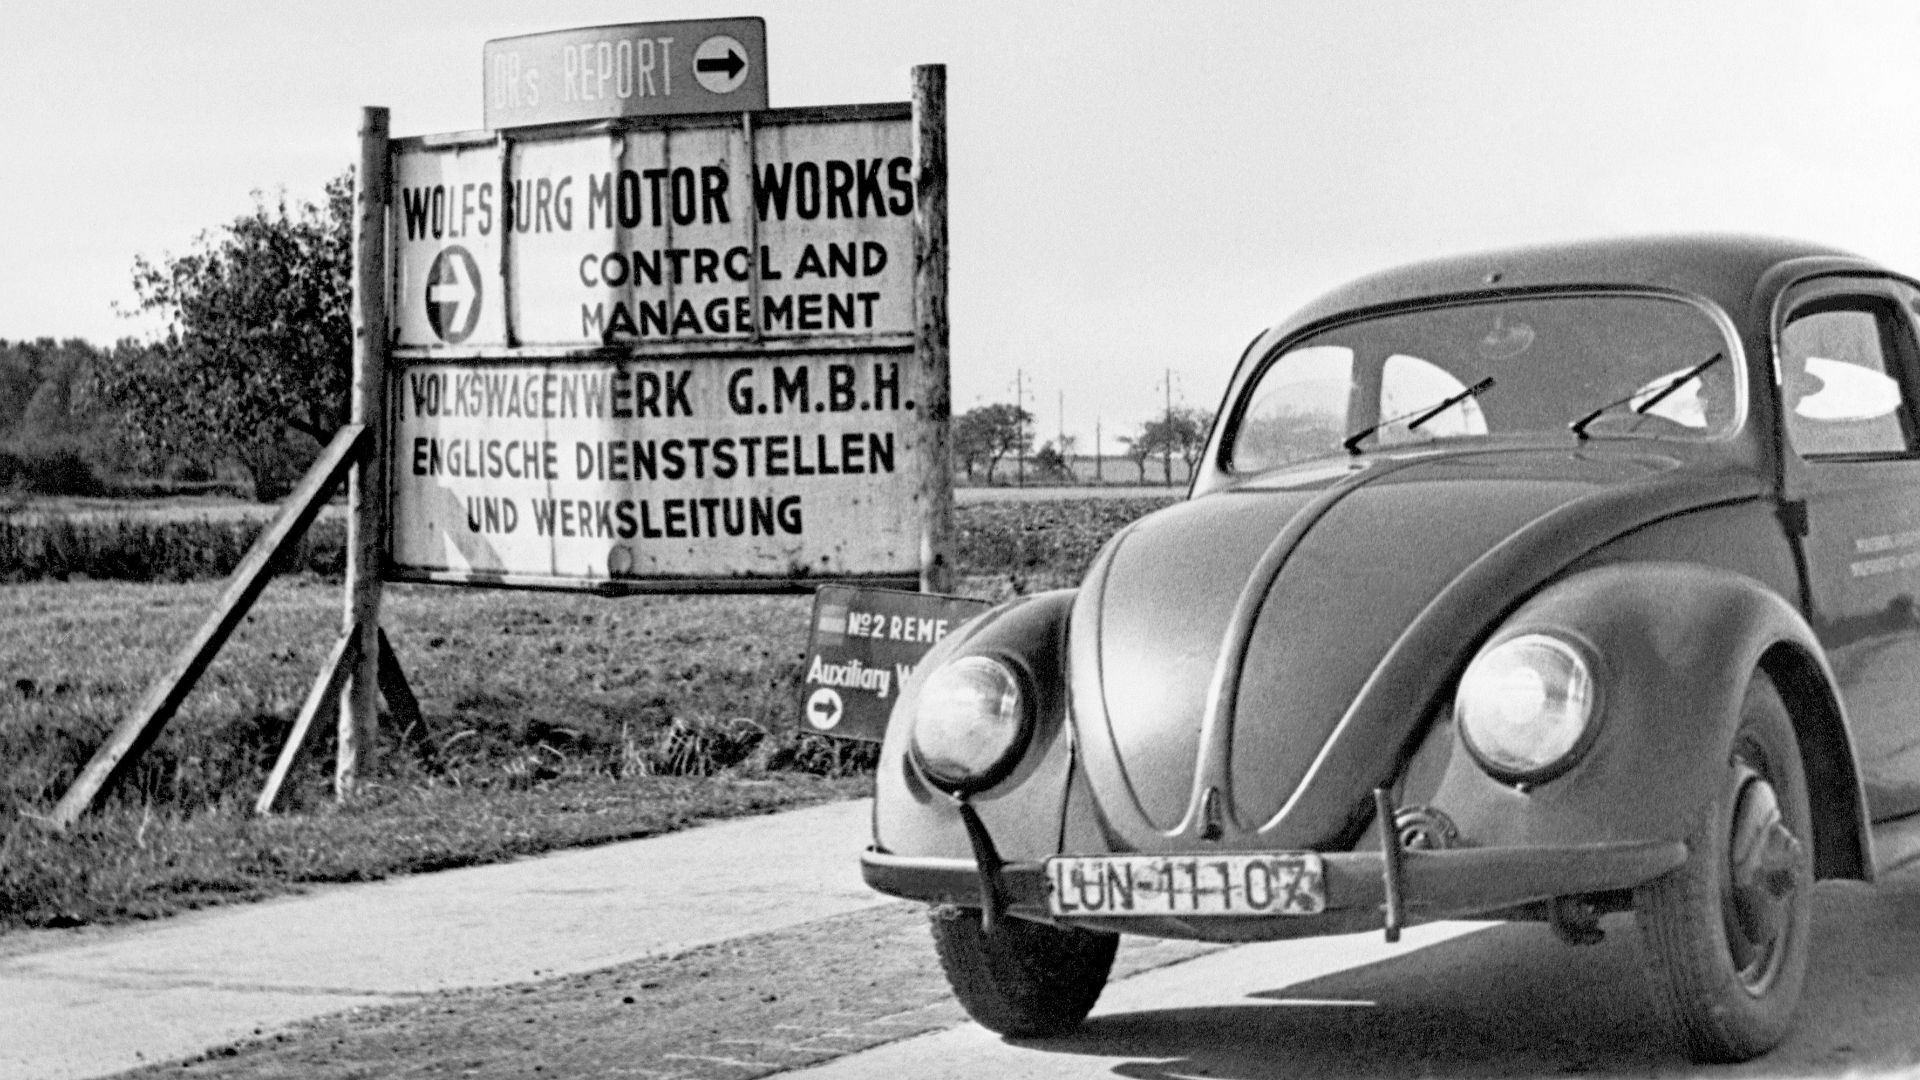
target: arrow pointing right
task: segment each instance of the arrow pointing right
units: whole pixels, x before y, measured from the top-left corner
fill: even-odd
[[[696,61],[696,72],[722,72],[730,79],[736,78],[741,70],[746,66],[746,60],[729,48],[724,58],[703,58]]]

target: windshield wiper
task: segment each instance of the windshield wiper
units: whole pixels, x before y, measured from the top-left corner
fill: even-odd
[[[1671,379],[1661,388],[1633,407],[1633,413],[1643,415],[1724,358],[1724,353],[1716,353],[1707,360],[1683,371]],[[1583,441],[1590,438],[1585,428],[1609,410],[1634,401],[1643,391],[1637,390],[1627,396],[1607,403],[1591,411],[1568,425],[1570,431]]]
[[[1347,436],[1341,444],[1350,454],[1359,455],[1359,442],[1383,428],[1405,420],[1409,431],[1415,430],[1451,408],[1492,388],[1495,382],[1493,377],[1489,376],[1432,406],[1386,419],[1360,429]]]

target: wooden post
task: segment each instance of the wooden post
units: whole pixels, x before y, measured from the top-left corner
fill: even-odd
[[[922,523],[920,591],[946,594],[954,589],[953,481],[950,435],[951,405],[948,295],[947,149],[946,144],[946,67],[941,64],[915,66],[913,70],[913,108],[916,193],[914,216],[914,285],[915,329],[914,360],[921,377],[921,438],[919,442]]]
[[[388,339],[387,213],[389,198],[389,113],[385,108],[369,107],[363,110],[354,228],[353,357],[352,422],[369,428],[369,452],[350,475],[346,552],[347,557],[343,633],[356,638],[340,708],[335,788],[338,799],[350,797],[358,774],[375,766],[378,747],[379,657],[378,637],[382,584],[389,432],[386,386]]]

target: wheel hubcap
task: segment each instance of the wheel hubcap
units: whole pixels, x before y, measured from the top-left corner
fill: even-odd
[[[1723,913],[1729,950],[1742,982],[1755,993],[1762,992],[1774,976],[1791,928],[1793,895],[1798,885],[1796,877],[1803,846],[1784,823],[1775,786],[1745,760],[1736,760],[1733,771],[1733,801],[1727,885]]]

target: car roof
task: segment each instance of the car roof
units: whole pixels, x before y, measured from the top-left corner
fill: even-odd
[[[1285,334],[1341,313],[1438,297],[1496,296],[1520,290],[1597,286],[1649,287],[1697,295],[1723,308],[1739,324],[1756,314],[1763,319],[1778,287],[1810,274],[1841,271],[1886,272],[1879,265],[1843,250],[1797,240],[1754,236],[1701,234],[1597,239],[1523,247],[1454,256],[1401,266],[1354,280],[1314,300],[1274,329]]]

